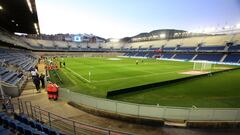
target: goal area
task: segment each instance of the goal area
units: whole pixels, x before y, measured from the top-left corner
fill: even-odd
[[[193,65],[193,70],[204,71],[208,70],[212,70],[213,66],[213,64],[208,61],[195,61]]]

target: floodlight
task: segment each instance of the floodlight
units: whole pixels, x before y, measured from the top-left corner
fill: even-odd
[[[26,0],[27,2],[27,4],[31,13],[33,13],[32,6],[30,0]]]
[[[38,26],[37,23],[34,23],[35,31],[36,29],[37,34],[39,34]]]
[[[3,10],[3,8],[0,4],[0,10]]]

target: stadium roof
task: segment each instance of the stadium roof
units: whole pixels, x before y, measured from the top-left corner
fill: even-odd
[[[180,32],[180,33],[183,32],[188,32],[184,30],[168,29],[160,29],[158,30],[154,30],[148,33],[152,35],[157,35],[162,33],[165,32],[169,32],[170,31],[175,33]]]
[[[158,35],[162,33],[174,33],[172,34],[177,33],[183,33],[188,31],[183,30],[169,29],[160,29],[158,30],[154,30],[148,33],[147,32],[138,34],[138,35],[131,37],[134,38],[138,38],[147,37],[155,35]]]
[[[35,0],[0,0],[0,27],[1,27],[11,32],[15,32],[31,34],[39,34],[40,32],[36,7]]]

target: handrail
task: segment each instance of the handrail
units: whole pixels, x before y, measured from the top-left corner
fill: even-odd
[[[45,120],[44,119],[48,121],[50,127],[54,126],[52,125],[55,120],[59,120],[63,123],[60,124],[65,124],[71,126],[70,132],[71,132],[75,135],[77,131],[76,130],[80,128],[81,130],[85,130],[89,132],[99,133],[106,134],[110,135],[111,134],[130,135],[131,133],[124,132],[116,130],[109,129],[93,125],[69,119],[50,112],[39,107],[31,104],[31,101],[24,101],[25,104],[22,104],[23,101],[21,99],[17,98],[17,102],[13,102],[18,106],[19,112],[20,113],[27,114],[28,116],[33,118],[34,119],[38,119],[38,117],[36,115],[37,110],[40,114],[39,119],[41,121]],[[29,104],[29,105],[27,104],[28,102]],[[23,111],[20,110],[22,109]],[[26,109],[25,111],[23,110]],[[68,124],[71,123],[73,124]]]

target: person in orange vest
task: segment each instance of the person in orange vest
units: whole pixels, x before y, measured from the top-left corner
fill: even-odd
[[[50,81],[47,86],[48,97],[49,99],[53,99],[53,94],[54,86]]]
[[[56,100],[58,99],[59,86],[57,84],[53,84],[53,92],[52,90],[53,94],[53,99]]]

